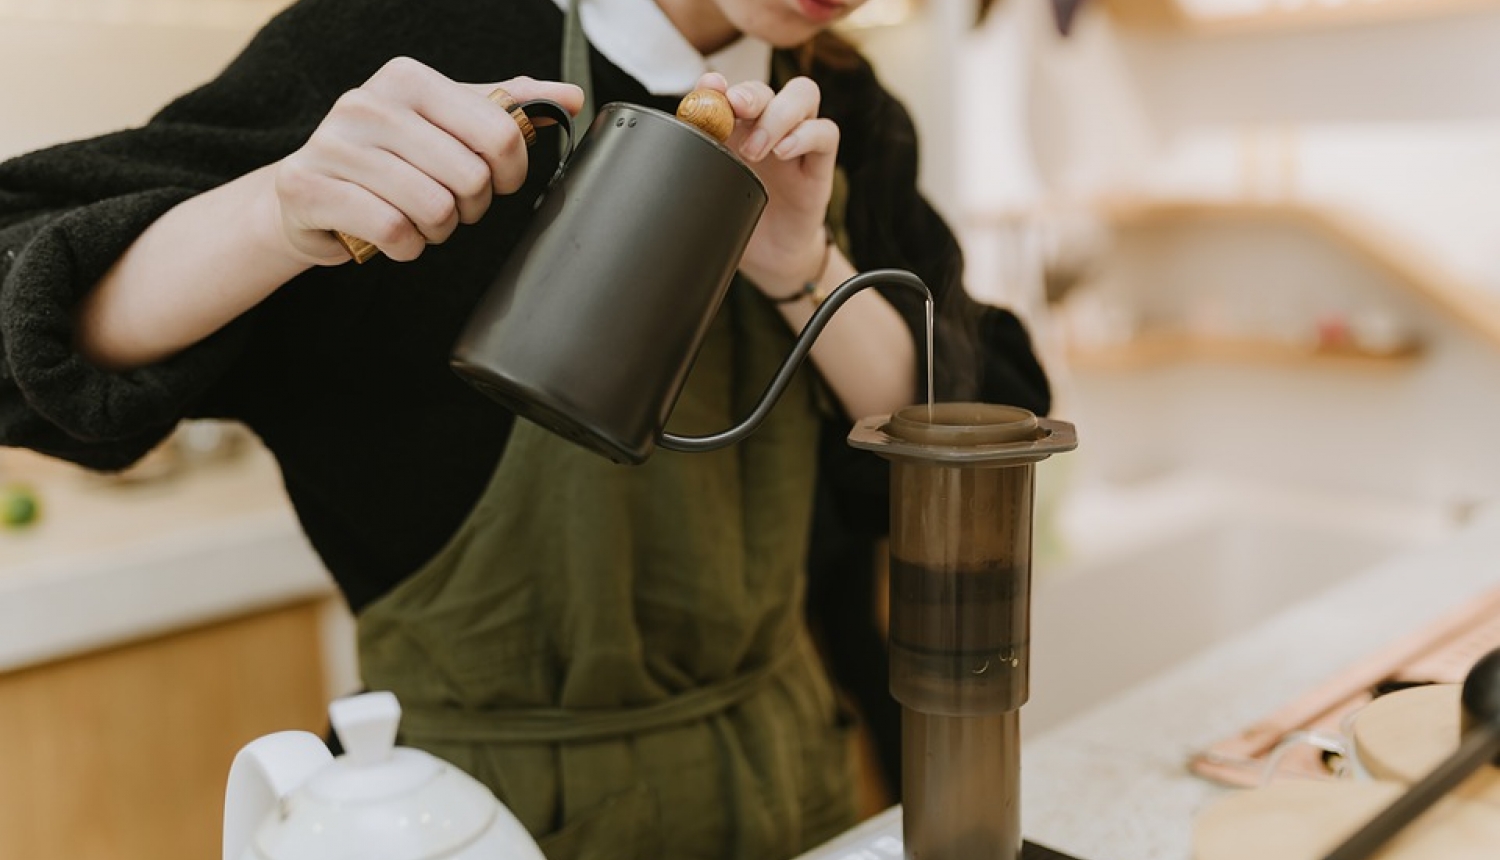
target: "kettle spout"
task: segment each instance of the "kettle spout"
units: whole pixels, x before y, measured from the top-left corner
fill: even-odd
[[[685,437],[667,433],[661,434],[659,446],[672,451],[695,453],[715,450],[739,442],[756,430],[772,410],[812,347],[815,340],[837,310],[856,293],[873,286],[902,286],[918,291],[927,302],[932,302],[931,291],[915,273],[899,269],[877,269],[858,274],[845,281],[828,295],[803,327],[793,348],[749,415],[736,426],[712,435],[693,437]]]
[[[259,826],[274,809],[281,799],[302,785],[312,774],[329,765],[334,758],[325,743],[316,735],[302,731],[285,731],[261,737],[242,748],[231,765],[226,791],[223,836],[223,860],[243,860],[248,854],[251,839]]]

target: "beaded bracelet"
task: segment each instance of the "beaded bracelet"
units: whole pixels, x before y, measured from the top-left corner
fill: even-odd
[[[774,298],[773,302],[778,305],[787,304],[806,299],[810,302],[815,311],[827,297],[827,293],[820,288],[820,283],[827,270],[834,243],[832,232],[825,228],[826,243],[821,263],[813,279],[805,282],[801,288],[789,296]]]

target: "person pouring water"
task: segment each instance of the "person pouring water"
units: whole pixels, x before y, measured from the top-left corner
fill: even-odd
[[[764,424],[744,442],[710,454],[660,452],[642,466],[619,466],[512,415],[455,376],[446,356],[475,301],[522,231],[557,160],[557,146],[526,147],[516,121],[486,96],[500,86],[516,100],[549,99],[575,111],[618,100],[670,111],[695,86],[725,91],[738,119],[729,145],[758,173],[770,197],[671,419],[674,433],[729,427],[753,403],[821,295],[859,270],[896,266],[918,273],[937,298],[937,396],[1048,408],[1048,383],[1017,317],[965,294],[958,243],[916,188],[916,138],[910,119],[863,58],[828,29],[863,0],[578,0],[300,1],[276,16],[216,78],[173,102],[141,127],[26,154],[0,166],[0,441],[105,471],[127,467],[189,417],[240,420],[273,452],[301,524],[356,616],[362,681],[401,699],[403,743],[424,748],[479,778],[514,812],[552,858],[788,858],[855,823],[849,724],[802,615],[807,583],[831,548],[869,545],[883,530],[887,488],[880,460],[843,444],[851,420],[925,399],[921,298],[896,291],[864,290],[839,311]],[[331,230],[375,243],[384,257],[356,266]]]

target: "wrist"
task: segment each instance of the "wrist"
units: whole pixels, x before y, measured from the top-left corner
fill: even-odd
[[[768,294],[773,303],[780,305],[805,301],[810,302],[813,308],[817,308],[827,297],[828,290],[822,285],[828,271],[835,243],[831,232],[825,226],[822,232],[823,242],[817,258],[816,269],[809,275],[801,279],[801,284],[794,290]]]

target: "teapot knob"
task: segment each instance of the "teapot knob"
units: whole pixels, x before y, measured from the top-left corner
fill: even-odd
[[[349,697],[332,702],[329,707],[330,721],[345,751],[345,758],[352,764],[360,766],[377,763],[388,759],[394,746],[402,709],[394,694],[386,691],[378,691]]]
[[[686,95],[679,104],[676,115],[681,120],[693,126],[721,143],[726,141],[734,129],[735,117],[733,110],[724,94],[713,89],[697,89]]]

